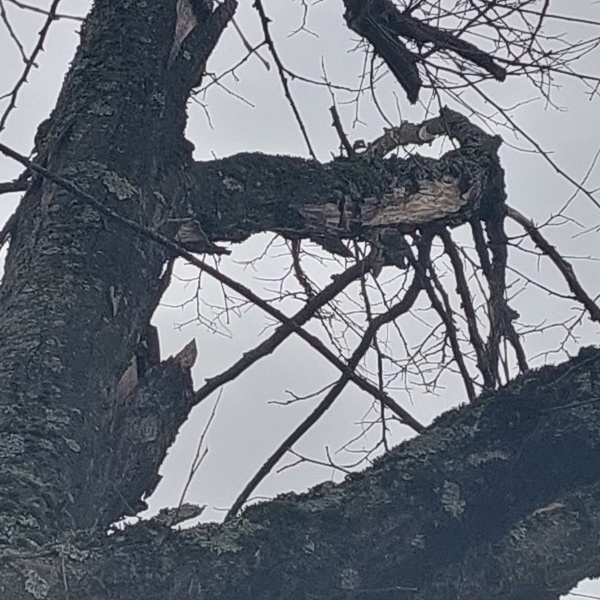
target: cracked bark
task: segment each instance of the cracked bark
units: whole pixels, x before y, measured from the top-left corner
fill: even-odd
[[[106,536],[108,524],[139,507],[142,496],[154,489],[162,456],[194,403],[189,370],[196,356],[191,347],[151,368],[128,371],[168,279],[162,272],[172,254],[102,214],[62,187],[36,175],[16,213],[0,296],[0,587],[4,598],[148,599],[153,598],[242,598],[466,597],[486,596],[554,598],[585,576],[596,574],[598,450],[597,386],[600,358],[591,350],[566,365],[536,372],[470,406],[444,416],[424,435],[394,450],[367,472],[353,476],[340,486],[323,485],[302,496],[288,495],[248,510],[234,522],[175,532],[155,521]],[[292,238],[368,239],[385,230],[408,232],[431,225],[456,225],[494,213],[503,206],[504,192],[496,141],[448,110],[426,126],[430,134],[449,134],[459,145],[438,161],[416,156],[407,160],[360,157],[321,165],[295,158],[245,154],[218,161],[194,164],[184,135],[186,102],[216,41],[236,7],[230,0],[211,10],[209,2],[99,0],[83,26],[81,43],[51,119],[41,128],[36,147],[38,164],[75,184],[114,211],[175,240],[192,215],[209,243],[240,241],[259,231],[276,231]]]
[[[71,596],[93,599],[198,598],[341,598],[356,597],[481,598],[482,588],[490,598],[556,598],[583,577],[598,575],[600,445],[597,434],[599,426],[600,352],[588,348],[570,362],[523,376],[504,389],[442,416],[422,435],[396,448],[365,472],[350,476],[342,485],[323,484],[302,495],[288,494],[251,508],[228,525],[204,525],[177,533],[158,523],[144,523],[107,536],[100,530],[72,532],[56,543],[19,558],[4,554],[1,561],[6,589],[16,590],[12,598],[25,598],[16,580],[39,573],[50,583],[48,598],[63,598],[66,580]]]

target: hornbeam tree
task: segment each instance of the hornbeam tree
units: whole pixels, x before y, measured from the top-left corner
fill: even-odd
[[[554,600],[585,578],[600,575],[600,351],[586,347],[565,364],[531,371],[507,285],[508,238],[504,222],[512,219],[542,257],[554,263],[587,320],[600,322],[600,310],[569,264],[527,217],[508,205],[498,151],[502,142],[455,105],[414,124],[406,122],[360,148],[348,141],[339,113],[331,108],[342,154],[329,162],[251,153],[197,163],[185,134],[187,102],[201,84],[211,52],[236,12],[236,0],[96,0],[82,26],[80,44],[51,117],[40,125],[31,158],[1,143],[0,152],[23,165],[23,174],[0,190],[25,192],[16,211],[0,232],[0,243],[9,244],[0,293],[0,597],[8,599],[172,600],[368,598]],[[339,380],[247,485],[222,524],[203,524],[179,531],[174,526],[201,511],[188,503],[120,530],[112,524],[143,509],[159,478],[158,470],[189,410],[292,336],[300,337],[339,370]],[[412,104],[427,90],[460,99],[460,89],[524,74],[541,87],[549,74],[569,71],[573,55],[586,53],[586,45],[550,48],[542,27],[550,2],[343,0],[346,24],[364,43],[374,84],[380,69],[388,69]],[[272,334],[219,375],[195,389],[189,372],[198,355],[193,341],[174,356],[161,361],[151,319],[170,281],[172,263],[180,257],[280,322]],[[373,395],[381,410],[419,433],[338,484],[324,483],[303,494],[289,494],[243,508],[259,482],[351,383]],[[363,367],[368,352],[397,366],[378,344],[378,332],[415,308],[424,301],[438,317],[442,333],[434,353],[424,340],[420,357],[457,370],[469,403],[442,416],[427,428],[396,401],[380,367],[377,385]],[[228,254],[227,245],[267,231],[286,238],[306,303],[290,316],[199,257]],[[304,328],[353,284],[363,291],[365,319],[359,342],[349,356]],[[319,290],[300,265],[305,239],[346,260],[347,267]],[[401,287],[378,314],[367,300],[367,286],[384,268],[402,273]],[[419,147],[440,137],[449,140],[452,148],[438,158],[388,155],[404,146]],[[262,2],[255,4],[288,101],[295,107]],[[473,252],[467,254],[451,235],[458,226],[472,234]],[[33,55],[9,99],[2,128],[35,59]],[[442,262],[455,285],[451,295],[440,272]],[[57,16],[57,0],[49,8],[47,26]]]

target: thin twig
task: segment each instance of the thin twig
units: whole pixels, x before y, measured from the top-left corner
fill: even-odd
[[[276,64],[281,82],[284,89],[284,93],[290,105],[308,148],[309,153],[316,162],[317,158],[313,149],[306,129],[295,102],[292,97],[289,87],[286,75],[286,70],[280,59],[271,36],[269,28],[269,19],[266,14],[261,0],[255,0],[254,6],[259,14],[265,40]]]
[[[593,193],[583,186],[563,169],[551,158],[550,153],[543,149],[539,143],[525,131],[522,127],[518,125],[516,121],[509,116],[505,110],[489,96],[482,91],[478,86],[472,86],[475,91],[487,102],[495,108],[505,117],[512,127],[526,139],[533,147],[540,156],[555,170],[558,175],[566,180],[585,196],[600,210],[600,201],[594,197]]]
[[[40,14],[46,15],[50,14],[48,10],[44,9],[22,2],[18,0],[6,0],[19,8]],[[60,13],[57,13],[55,16],[57,20],[59,19],[72,20],[80,22],[84,22],[84,18],[78,16]]]
[[[292,259],[293,272],[298,282],[304,291],[308,299],[313,298],[316,294],[316,293],[301,265],[301,240],[297,239],[292,239],[290,242],[290,252]]]
[[[450,234],[447,230],[443,229],[438,233],[444,245],[444,249],[449,258],[452,265],[456,283],[456,290],[461,300],[461,305],[465,313],[470,340],[475,352],[478,366],[483,378],[484,387],[493,389],[495,385],[495,378],[493,369],[490,368],[484,342],[479,333],[477,325],[477,319],[466,279],[462,262]]]
[[[7,30],[10,36],[14,42],[19,52],[24,63],[27,64],[28,60],[26,55],[25,50],[19,38],[15,32],[9,19],[5,9],[2,1],[0,0],[0,18],[4,23]]]
[[[344,131],[339,114],[334,103],[329,109],[332,116],[332,122],[340,140],[340,142],[346,153],[348,157],[353,157],[356,153],[354,149],[350,143],[346,134]]]
[[[255,55],[260,61],[263,65],[267,71],[270,70],[270,65],[267,60],[262,57],[258,51],[259,46],[253,48],[245,36],[242,30],[239,26],[235,18],[232,18],[231,21],[242,42],[242,43],[250,55]]]
[[[292,432],[267,460],[238,496],[232,505],[225,518],[226,522],[234,518],[259,484],[271,471],[277,463],[287,452],[320,418],[331,406],[343,390],[349,380],[349,374],[345,372],[324,398],[308,417]],[[354,351],[348,362],[348,368],[353,371],[358,365],[372,344],[372,340],[381,326],[408,311],[413,305],[422,289],[421,276],[415,272],[415,277],[402,300],[394,306],[391,310],[375,319],[368,328],[359,344]]]
[[[577,301],[581,303],[589,313],[591,320],[600,323],[600,308],[585,291],[575,275],[571,266],[560,254],[553,245],[549,243],[534,224],[517,210],[511,207],[507,207],[507,215],[521,226],[527,233],[531,239],[541,252],[550,258],[564,278],[568,285],[570,290]]]
[[[372,345],[375,352],[377,363],[377,384],[380,391],[384,391],[384,369],[383,365],[384,355],[379,345],[378,336],[374,335]],[[367,287],[366,274],[363,274],[360,279],[360,289],[364,304],[366,318],[368,326],[372,326],[374,317]],[[380,415],[382,434],[382,442],[386,452],[389,450],[387,435],[388,430],[386,420],[385,407],[384,403],[380,403]],[[360,251],[357,243],[354,242],[356,256],[358,256]],[[376,249],[375,251],[379,253],[381,249]]]
[[[11,98],[0,120],[0,131],[4,130],[8,117],[16,105],[17,97],[21,87],[26,83],[31,70],[35,65],[35,61],[38,55],[43,49],[44,42],[49,31],[51,25],[57,18],[57,9],[61,0],[53,0],[48,13],[47,18],[42,27],[39,33],[36,45],[27,60],[23,72],[11,92],[7,96]]]
[[[458,341],[457,330],[452,318],[452,313],[448,298],[439,281],[430,261],[426,266],[419,262],[409,253],[407,256],[408,260],[416,271],[420,274],[424,289],[428,296],[432,306],[442,321],[444,325],[446,333],[454,358],[462,377],[469,401],[474,401],[476,394],[471,375],[468,370]],[[441,302],[431,281],[435,283],[438,291],[442,296],[443,302]],[[429,270],[430,277],[426,276]]]

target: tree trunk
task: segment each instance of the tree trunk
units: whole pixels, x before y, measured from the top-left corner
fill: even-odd
[[[154,520],[106,536],[110,523],[140,510],[157,483],[159,463],[196,400],[190,376],[196,349],[190,344],[176,356],[158,364],[150,319],[169,281],[169,264],[177,253],[177,241],[187,250],[219,252],[218,241],[239,241],[266,229],[294,239],[310,238],[327,245],[347,238],[383,239],[386,261],[394,263],[393,235],[386,247],[386,232],[462,223],[503,210],[504,188],[496,141],[448,110],[423,126],[431,135],[450,134],[461,146],[438,160],[361,157],[321,165],[292,158],[248,154],[195,165],[184,132],[188,94],[199,82],[206,61],[236,7],[230,0],[213,9],[209,2],[98,0],[83,27],[81,43],[53,114],[38,135],[32,182],[16,213],[0,296],[0,476],[0,590],[5,598],[173,599],[178,598],[387,598],[554,597],[596,571],[599,460],[597,395],[600,357],[591,349],[565,365],[536,372],[468,407],[447,414],[420,437],[395,449],[369,470],[337,486],[325,484],[301,496],[288,495],[250,509],[227,525],[204,525],[179,533]]]

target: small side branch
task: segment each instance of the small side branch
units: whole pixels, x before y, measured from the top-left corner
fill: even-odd
[[[348,157],[352,157],[356,154],[355,150],[352,145],[349,141],[347,136],[343,128],[339,114],[335,105],[332,105],[329,110],[332,116],[332,122],[340,140],[341,145],[345,151]]]
[[[428,277],[424,267],[414,266],[421,269],[425,290],[430,300],[432,306],[439,316],[444,325],[447,337],[453,356],[463,380],[469,401],[473,401],[477,395],[473,383],[473,379],[468,369],[464,358],[464,354],[461,349],[458,337],[458,330],[454,322],[452,309],[448,295],[438,278],[432,264],[429,263],[427,271],[429,275]],[[437,295],[441,296],[441,300]]]
[[[485,388],[493,389],[495,385],[496,381],[494,374],[494,370],[490,367],[484,341],[481,336],[477,324],[477,318],[465,274],[463,265],[458,252],[449,232],[446,230],[441,230],[439,235],[444,245],[444,249],[451,262],[456,282],[456,290],[461,300],[461,305],[464,311],[471,343],[475,351],[478,368],[482,375]]]
[[[347,370],[330,390],[322,401],[304,421],[296,428],[267,460],[240,494],[231,507],[225,519],[227,521],[234,518],[259,484],[271,471],[277,463],[287,452],[320,418],[332,405],[339,396],[350,379],[350,373],[354,372],[358,365],[372,345],[378,331],[381,327],[409,311],[414,304],[422,288],[422,277],[416,272],[413,280],[404,297],[392,309],[372,320],[364,336],[348,361]],[[428,244],[420,256],[428,256]]]
[[[254,6],[259,14],[265,41],[272,55],[278,70],[280,80],[284,89],[284,93],[292,109],[294,115],[299,126],[311,157],[316,161],[317,159],[311,143],[305,126],[295,102],[291,94],[289,87],[285,68],[278,54],[269,30],[269,24],[270,20],[266,14],[264,7],[261,0],[255,0]]]
[[[25,191],[28,189],[29,183],[27,174],[25,174],[10,182],[0,182],[0,195],[8,193],[12,193]]]
[[[511,207],[507,207],[507,215],[524,229],[539,250],[551,260],[564,278],[575,299],[582,304],[587,311],[592,321],[600,323],[600,309],[594,301],[585,291],[575,275],[571,266],[560,254],[553,245],[549,243],[532,221],[527,218],[518,211]]]

